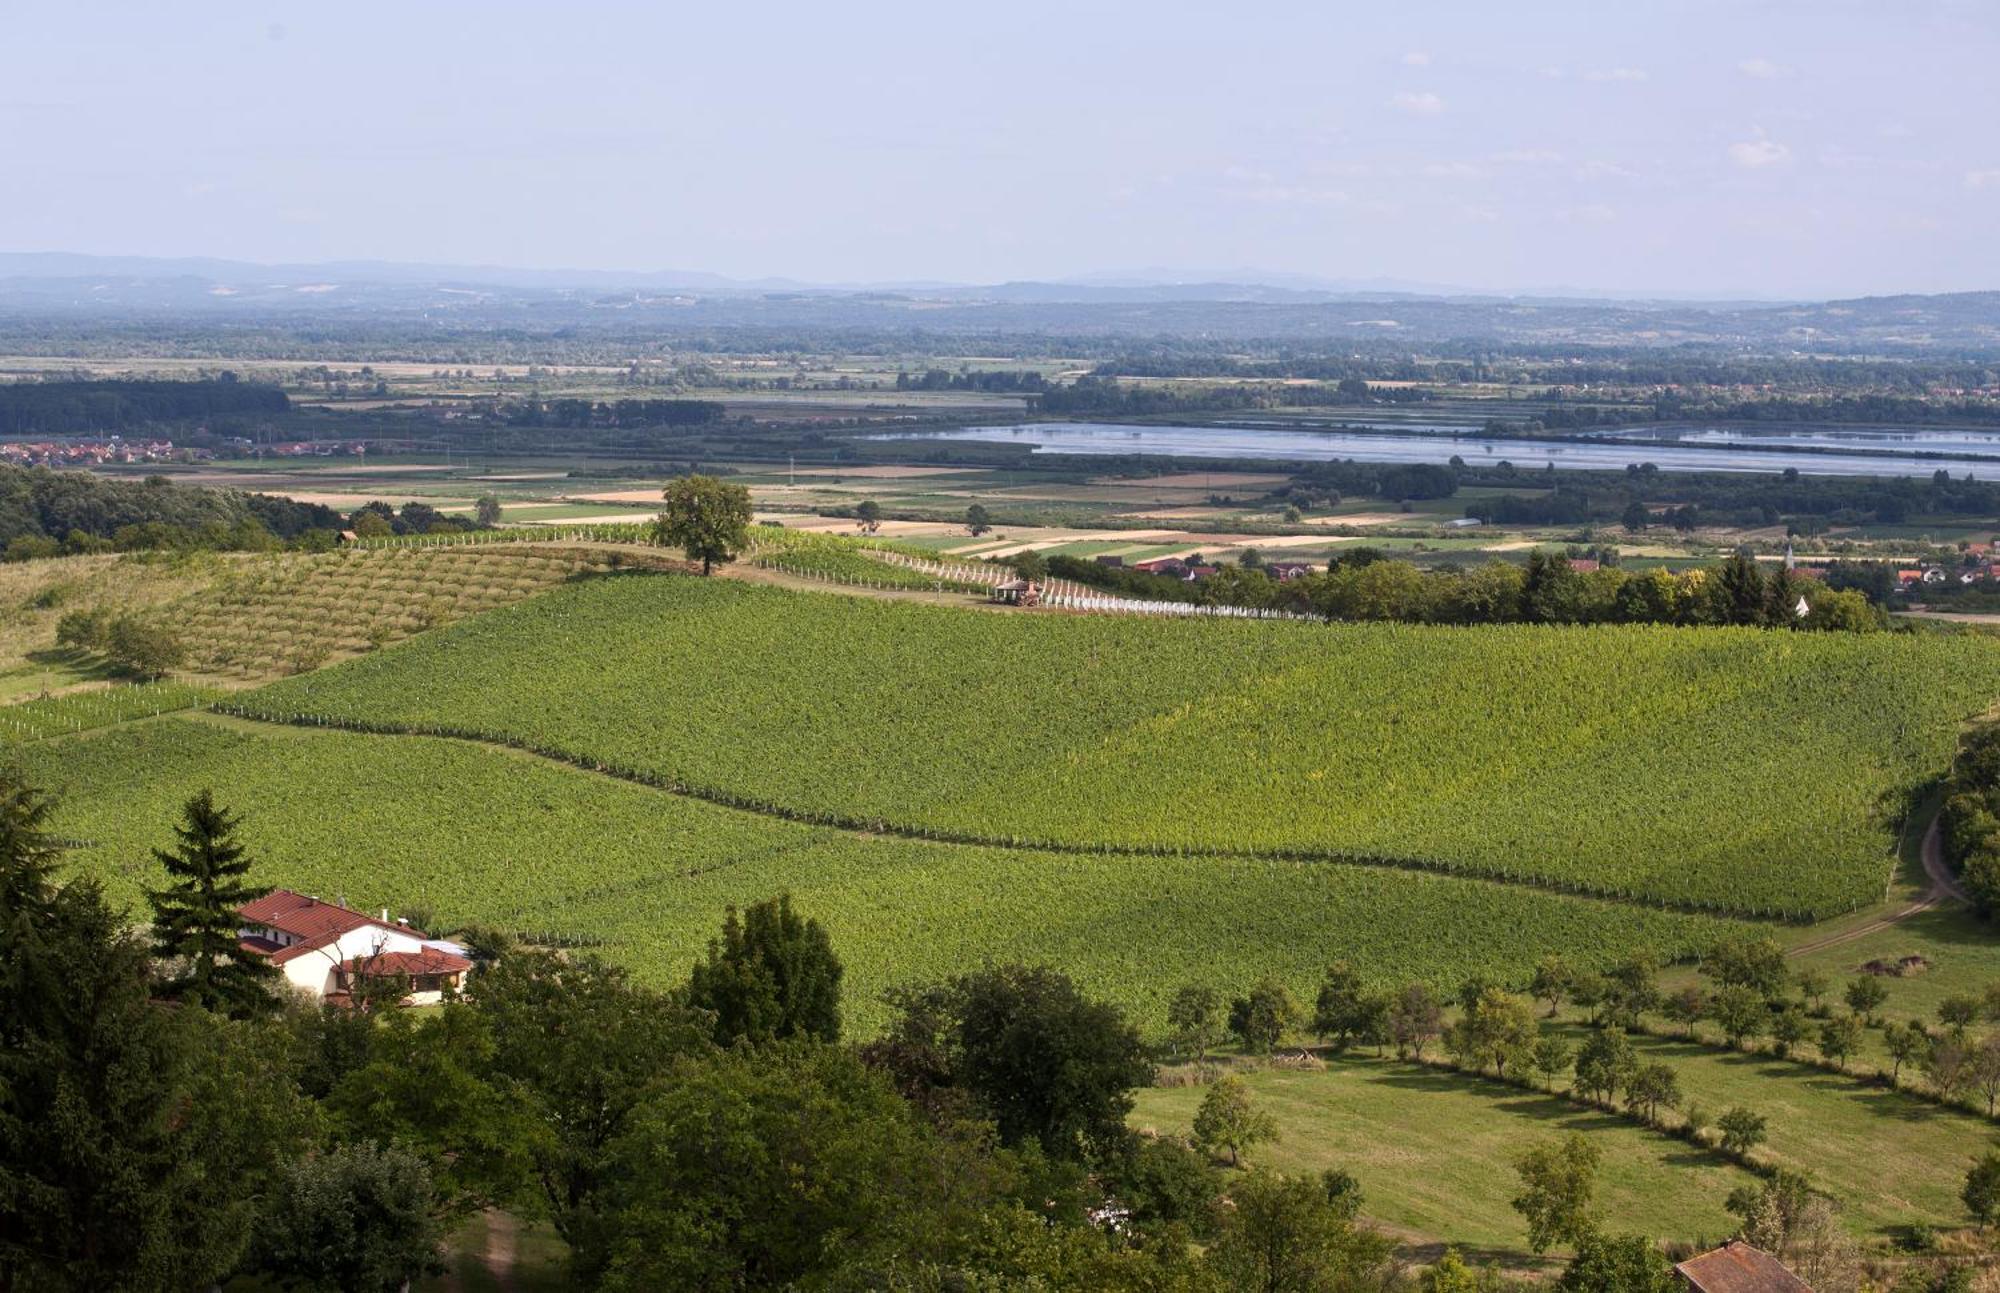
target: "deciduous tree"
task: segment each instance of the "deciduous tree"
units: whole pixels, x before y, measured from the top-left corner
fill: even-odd
[[[1580,1133],[1571,1134],[1525,1152],[1515,1162],[1522,1189],[1511,1205],[1527,1221],[1530,1248],[1541,1254],[1560,1244],[1579,1246],[1598,1229],[1593,1206],[1595,1180],[1601,1157],[1599,1149]]]
[[[715,1014],[714,1040],[724,1046],[741,1039],[757,1044],[798,1035],[837,1042],[841,1027],[840,991],[843,969],[826,931],[816,919],[801,918],[794,910],[788,893],[739,911],[732,905],[727,910],[721,938],[710,942],[705,960],[694,965],[689,986],[689,1004]]]
[[[1240,1151],[1255,1145],[1275,1140],[1278,1135],[1277,1123],[1268,1113],[1252,1108],[1245,1083],[1236,1076],[1227,1076],[1210,1085],[1196,1113],[1192,1127],[1195,1145],[1211,1154],[1226,1149],[1232,1166],[1240,1165]]]
[[[712,572],[713,565],[733,560],[748,544],[752,507],[748,489],[707,476],[692,475],[675,480],[663,491],[664,509],[654,523],[654,541],[664,546],[680,547],[689,559],[701,561],[704,576]]]

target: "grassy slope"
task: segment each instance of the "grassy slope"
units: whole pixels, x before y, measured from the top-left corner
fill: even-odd
[[[1347,1170],[1363,1184],[1365,1213],[1380,1222],[1513,1257],[1525,1249],[1525,1229],[1508,1202],[1518,1191],[1513,1156],[1541,1141],[1572,1131],[1583,1131],[1604,1151],[1598,1199],[1618,1227],[1665,1239],[1719,1238],[1733,1227],[1722,1204],[1731,1189],[1753,1178],[1711,1154],[1555,1098],[1418,1066],[1355,1057],[1329,1064],[1322,1072],[1273,1069],[1247,1070],[1253,1104],[1276,1117],[1282,1138],[1251,1153],[1250,1161],[1285,1171]],[[1132,1124],[1185,1135],[1202,1096],[1203,1087],[1142,1089]]]
[[[945,976],[990,959],[1051,960],[1130,1008],[1148,1031],[1162,1028],[1165,1000],[1180,983],[1198,979],[1237,989],[1269,971],[1308,995],[1327,961],[1350,956],[1387,984],[1418,975],[1451,985],[1474,971],[1518,978],[1535,952],[1558,948],[1581,962],[1603,963],[1641,945],[1669,955],[1707,945],[1729,922],[1546,894],[1480,881],[1325,865],[1060,855],[871,838],[723,809],[519,755],[448,741],[169,717],[26,748],[30,775],[66,794],[57,829],[83,842],[76,864],[107,879],[115,896],[134,903],[151,874],[149,848],[166,843],[181,801],[204,786],[241,812],[262,879],[370,907],[427,904],[445,918],[592,939],[656,984],[680,979],[729,905],[788,891],[828,925],[849,969],[847,996],[852,1026],[865,1033],[881,1023],[877,994],[894,983]]]
[[[338,669],[269,687],[253,701],[275,715],[298,712],[498,734],[794,809],[1055,843],[1115,843],[1167,849],[1348,850],[1646,897],[1720,904],[1747,911],[1844,909],[1880,899],[1897,794],[1947,762],[1957,723],[2000,692],[2000,645],[1974,640],[1642,629],[1481,629],[1172,622],[1057,616],[998,617],[678,579],[625,578],[577,586]]]

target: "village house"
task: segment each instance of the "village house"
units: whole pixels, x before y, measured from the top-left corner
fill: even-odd
[[[1771,1255],[1743,1241],[1734,1241],[1722,1247],[1699,1255],[1678,1264],[1674,1269],[1693,1293],[1812,1293],[1811,1287]]]
[[[239,946],[245,951],[268,958],[292,987],[319,999],[345,1003],[356,984],[368,979],[406,978],[410,989],[402,1005],[436,1004],[447,990],[461,990],[472,963],[458,944],[431,939],[402,919],[391,920],[385,908],[378,919],[319,898],[279,889],[240,908]]]

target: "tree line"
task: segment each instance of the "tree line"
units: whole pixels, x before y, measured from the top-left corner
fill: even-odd
[[[162,380],[25,381],[0,384],[0,436],[55,436],[118,432],[163,423],[193,421],[226,416],[276,416],[290,411],[291,403],[278,387],[239,381],[235,374],[226,372],[216,379]]]
[[[1356,547],[1331,558],[1326,569],[1283,579],[1273,577],[1255,549],[1193,581],[1079,558],[1026,552],[1007,560],[1027,577],[1068,579],[1129,597],[1282,611],[1340,621],[1388,621],[1452,625],[1516,623],[1563,624],[1650,624],[1871,632],[1887,628],[1887,616],[1860,591],[1834,588],[1781,567],[1767,572],[1740,553],[1717,565],[1672,572],[1659,568],[1631,572],[1613,565],[1578,570],[1566,555],[1532,551],[1523,565],[1496,560],[1469,567],[1425,567],[1389,558],[1378,549]]]
[[[340,524],[339,515],[327,507],[269,495],[177,485],[165,476],[150,476],[144,482],[111,478],[85,471],[61,471],[0,465],[0,552],[11,561],[69,552],[185,548],[256,550],[302,541],[316,530],[328,546]]]

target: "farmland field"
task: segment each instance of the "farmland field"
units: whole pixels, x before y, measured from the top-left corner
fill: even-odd
[[[1758,916],[1819,917],[1881,900],[1898,816],[1906,791],[1947,764],[1959,724],[2000,695],[2000,644],[1973,638],[1666,629],[1196,623],[1072,616],[993,616],[688,579],[630,576],[578,584],[243,699],[256,716],[485,737],[800,819],[980,842],[1068,849],[1377,862],[1515,880],[1565,890]]]
[[[172,716],[22,748],[30,777],[63,795],[55,828],[79,844],[71,863],[106,880],[115,898],[134,904],[153,877],[149,848],[166,843],[181,802],[204,786],[241,811],[260,879],[368,907],[425,905],[449,924],[469,920],[593,947],[662,986],[682,978],[729,903],[748,904],[786,890],[828,926],[850,973],[845,992],[851,1028],[864,1035],[883,1021],[876,997],[889,985],[955,974],[988,958],[1053,962],[1132,1010],[1149,1033],[1163,1029],[1165,1001],[1180,984],[1198,979],[1239,989],[1268,971],[1307,994],[1328,960],[1349,956],[1386,984],[1421,976],[1449,986],[1476,972],[1517,980],[1536,950],[1560,950],[1582,964],[1605,964],[1640,947],[1670,958],[1704,947],[1737,923],[1451,877],[1290,862],[1059,854],[876,838],[726,809],[530,757],[454,741]]]

